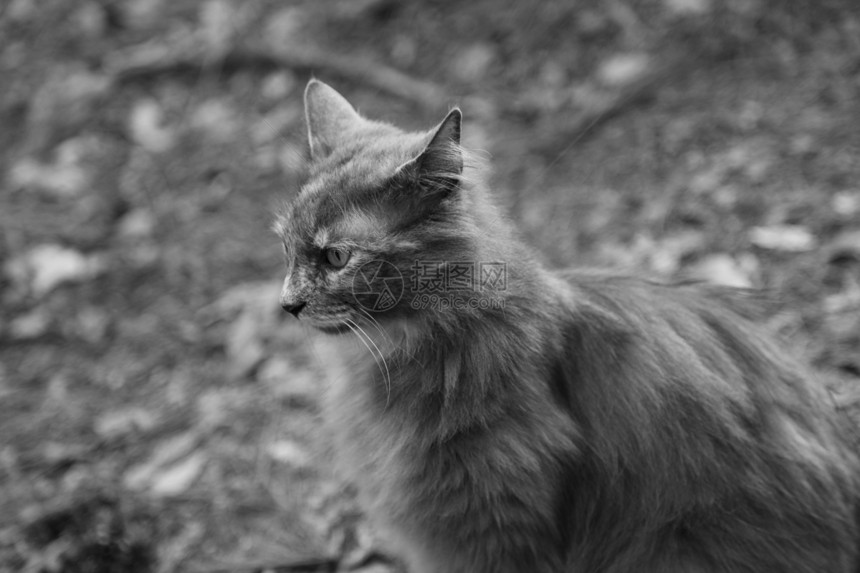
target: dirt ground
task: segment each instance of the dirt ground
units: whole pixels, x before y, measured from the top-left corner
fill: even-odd
[[[375,543],[349,493],[320,463],[316,401],[322,366],[303,329],[276,304],[282,263],[278,242],[269,230],[274,206],[298,192],[306,162],[301,90],[312,75],[332,84],[367,115],[410,128],[429,128],[455,104],[464,112],[464,143],[489,157],[497,197],[551,265],[597,265],[669,280],[694,279],[766,289],[774,303],[765,319],[771,328],[808,357],[827,380],[854,388],[860,381],[860,4],[853,0],[644,0],[513,2],[489,0],[347,0],[237,3],[152,0],[11,0],[0,5],[0,546],[0,570],[36,572],[261,571],[392,570],[369,554]]]

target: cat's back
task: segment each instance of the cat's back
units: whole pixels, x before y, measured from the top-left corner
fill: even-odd
[[[707,362],[704,367],[722,369],[730,363],[744,363],[750,367],[763,370],[759,375],[790,370],[811,379],[810,373],[763,326],[764,319],[773,303],[763,292],[701,283],[664,283],[601,271],[565,271],[559,274],[568,288],[565,305],[570,309],[570,328],[591,331],[596,337],[609,336],[619,345],[648,348],[650,352],[676,354],[691,360],[696,356]]]
[[[746,571],[848,571],[857,554],[858,461],[826,387],[785,348],[776,342],[755,320],[761,305],[754,293],[701,285],[665,285],[602,273],[580,272],[562,274],[570,291],[571,309],[564,324],[566,351],[564,367],[571,411],[597,456],[581,505],[588,507],[588,499],[613,499],[614,515],[583,512],[574,516],[574,528],[590,532],[578,540],[582,560],[577,565],[595,568],[596,561],[589,561],[589,548],[599,547],[601,555],[615,552],[619,563],[647,563],[660,554],[659,570],[674,571],[684,563],[709,570]],[[620,538],[643,522],[662,523],[663,530],[627,556],[630,547],[607,548],[604,539]],[[681,554],[697,556],[693,562],[682,561]]]
[[[756,419],[755,429],[763,431],[774,422],[768,414],[773,411],[785,412],[794,420],[807,420],[811,426],[833,426],[836,408],[827,386],[799,357],[799,353],[775,338],[762,323],[769,301],[757,291],[696,283],[665,284],[624,276],[585,271],[562,274],[570,288],[568,321],[563,327],[568,343],[581,348],[575,353],[580,368],[587,368],[599,378],[626,378],[640,381],[632,388],[621,380],[617,387],[650,394],[652,400],[669,399],[673,394],[709,402],[714,411],[723,410],[719,405],[731,402],[731,419]],[[611,368],[615,375],[602,371]]]

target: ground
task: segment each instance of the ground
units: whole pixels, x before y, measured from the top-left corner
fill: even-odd
[[[301,93],[312,75],[338,88],[366,115],[410,128],[429,128],[455,104],[464,112],[464,143],[489,158],[493,193],[550,265],[597,265],[668,280],[695,279],[765,289],[774,303],[766,325],[810,360],[825,379],[851,389],[860,376],[860,5],[853,0],[787,0],[775,7],[760,0],[629,0],[566,2],[338,0],[297,2],[14,0],[0,6],[0,309],[0,569],[31,572],[335,570],[356,563],[373,543],[351,496],[318,462],[316,402],[322,364],[306,342],[311,335],[278,309],[277,292],[283,270],[279,244],[269,229],[275,207],[299,190],[306,156]]]

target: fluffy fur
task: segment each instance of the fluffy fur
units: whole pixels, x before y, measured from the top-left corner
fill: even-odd
[[[554,273],[541,266],[536,255],[518,241],[470,170],[470,158],[459,146],[460,113],[455,109],[434,131],[411,134],[361,117],[333,88],[312,80],[305,94],[312,164],[308,183],[275,223],[287,252],[288,274],[282,294],[284,305],[306,304],[298,317],[343,342],[351,329],[368,350],[350,362],[328,391],[325,408],[340,467],[358,486],[366,508],[413,573],[585,572],[590,573],[849,572],[858,570],[858,461],[827,393],[804,368],[776,346],[749,320],[744,298],[717,288],[663,285],[591,272]],[[474,299],[503,301],[502,305],[414,309],[409,302],[420,294],[410,282],[414,260],[504,262],[508,273],[504,287],[459,293]],[[360,266],[377,259],[398,267],[406,285],[398,305],[375,314],[351,291]],[[335,269],[324,260],[327,247],[349,252],[347,266]]]

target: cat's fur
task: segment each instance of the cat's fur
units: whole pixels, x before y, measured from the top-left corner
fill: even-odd
[[[788,354],[775,346],[749,319],[744,300],[716,287],[668,286],[592,272],[554,273],[543,267],[490,203],[459,144],[460,114],[456,109],[430,133],[410,133],[362,117],[331,87],[312,80],[304,95],[312,156],[308,183],[275,224],[285,243],[289,270],[281,297],[285,306],[306,303],[298,318],[331,334],[351,328],[369,342],[367,352],[334,379],[325,404],[340,466],[358,486],[367,509],[414,573],[581,572],[588,573],[841,572],[858,571],[858,463],[825,389]],[[465,293],[469,297],[502,300],[503,306],[412,309],[414,260],[505,262],[506,284]],[[398,305],[385,312],[364,312],[352,291],[357,269],[371,260],[385,260],[401,270],[406,288]],[[341,270],[326,263],[324,248],[348,250],[351,259]]]

